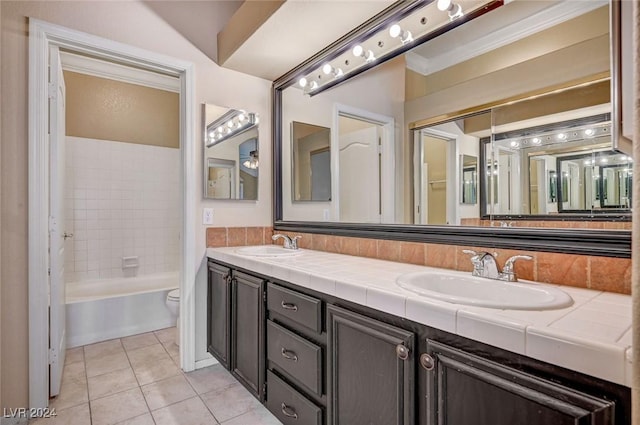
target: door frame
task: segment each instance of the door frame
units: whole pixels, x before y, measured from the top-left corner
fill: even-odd
[[[382,162],[380,172],[380,181],[384,183],[380,188],[381,205],[382,205],[381,223],[394,223],[395,217],[395,118],[346,105],[337,103],[334,106],[330,143],[331,155],[331,190],[332,216],[339,220],[340,214],[339,202],[340,198],[339,187],[339,135],[339,117],[344,116],[369,122],[381,126],[383,135],[381,143],[382,149]]]
[[[447,180],[451,179],[453,183],[447,184],[446,193],[446,219],[448,224],[459,225],[460,218],[457,209],[459,196],[460,178],[459,165],[457,160],[459,153],[459,135],[434,128],[423,128],[414,131],[413,144],[414,142],[414,159],[413,157],[414,169],[418,171],[414,173],[414,224],[417,219],[419,223],[423,213],[428,217],[427,210],[421,201],[425,200],[421,195],[425,190],[423,183],[425,179],[422,163],[424,154],[424,146],[423,136],[426,135],[443,140],[447,142],[447,155],[446,166]],[[418,204],[422,210],[418,215]]]
[[[90,54],[95,57],[179,77],[181,86],[180,95],[180,146],[181,156],[182,216],[180,272],[180,360],[182,370],[189,371],[195,369],[195,236],[196,174],[193,166],[196,162],[195,151],[196,127],[195,104],[195,68],[193,63],[160,54],[35,19],[29,17],[29,83],[28,87],[29,119],[28,150],[29,154],[28,176],[29,198],[28,218],[29,305],[29,408],[43,408],[48,406],[49,390],[49,366],[48,267],[49,263],[48,244],[48,181],[49,177],[48,124],[48,64],[49,46],[57,46],[78,53]]]

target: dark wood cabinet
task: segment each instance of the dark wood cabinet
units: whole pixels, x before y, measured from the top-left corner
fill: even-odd
[[[230,291],[231,271],[229,268],[210,262],[209,261],[208,266],[207,322],[207,349],[224,367],[228,369],[230,365],[230,359],[231,333],[229,316],[230,310]]]
[[[566,387],[519,371],[492,361],[437,342],[427,340],[427,352],[421,355],[420,363],[427,371],[427,391],[426,416],[430,425],[613,425],[615,421],[614,414],[615,406],[613,402],[590,396]]]
[[[415,393],[415,351],[414,334],[405,330],[333,305],[327,305],[327,348],[329,360],[328,417],[328,425],[414,425]]]
[[[240,272],[234,271],[232,281],[231,331],[232,351],[231,371],[237,379],[259,399],[264,401],[265,359],[265,315],[264,308],[265,280]]]

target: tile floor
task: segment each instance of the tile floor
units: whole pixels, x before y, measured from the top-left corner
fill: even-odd
[[[134,425],[282,425],[279,421],[251,395],[220,364],[186,373],[179,368],[179,352],[175,340],[175,327],[162,330],[103,342],[67,350],[61,392],[49,405],[57,411],[57,417],[32,420],[29,424],[46,425],[109,425],[113,424]]]

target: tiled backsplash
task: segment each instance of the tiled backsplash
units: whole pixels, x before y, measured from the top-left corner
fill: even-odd
[[[65,196],[66,232],[75,235],[65,243],[65,272],[67,281],[81,281],[86,279],[120,277],[135,274],[140,275],[177,270],[179,262],[179,241],[180,211],[179,190],[180,150],[176,149],[73,137],[67,137],[66,152],[66,181]],[[139,267],[123,270],[122,257],[138,256]]]
[[[471,272],[472,266],[468,255],[463,253],[462,249],[483,250],[498,253],[498,262],[502,267],[508,257],[518,254],[526,254],[534,257],[532,261],[516,261],[516,273],[520,278],[547,283],[558,284],[626,294],[631,294],[631,259],[626,259],[541,252],[533,252],[475,247],[407,242],[313,234],[282,232],[291,235],[302,235],[298,245],[304,248],[379,259]],[[244,245],[271,244],[270,236],[273,232],[272,228],[207,228],[207,247],[215,247]],[[260,230],[250,229],[262,229],[264,237],[260,243],[260,237],[251,235],[260,234]]]

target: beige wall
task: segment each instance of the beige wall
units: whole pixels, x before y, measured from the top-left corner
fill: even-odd
[[[179,93],[172,92],[68,71],[63,71],[66,88],[66,134],[72,136],[175,148],[179,148]]]
[[[219,17],[236,9],[225,2],[163,2],[161,9],[152,2],[125,1],[115,2],[1,1],[1,98],[0,192],[2,196],[0,222],[2,231],[1,248],[1,354],[0,387],[3,407],[26,407],[28,402],[28,287],[27,239],[28,217],[28,16],[194,63],[196,95],[192,106],[196,112],[194,123],[199,129],[201,102],[254,111],[265,117],[271,116],[270,103],[271,82],[218,67],[199,41],[205,39],[214,45],[216,35],[225,22]],[[195,226],[196,242],[194,264],[185,265],[201,271],[205,253],[205,227],[201,224],[202,206],[214,207],[215,226],[265,226],[271,224],[271,183],[268,177],[259,181],[259,202],[203,201],[203,156],[200,131],[196,131],[194,167],[196,174]],[[260,166],[262,175],[271,176],[271,121],[265,118],[260,125]],[[206,310],[206,273],[199,272],[196,287],[196,334],[204,335],[204,317]],[[196,360],[206,357],[205,342],[201,338],[196,341]],[[162,15],[155,11],[175,6],[182,13]],[[194,38],[194,28],[198,29],[199,38]],[[214,14],[217,20],[208,20]],[[193,13],[186,13],[193,6]]]

